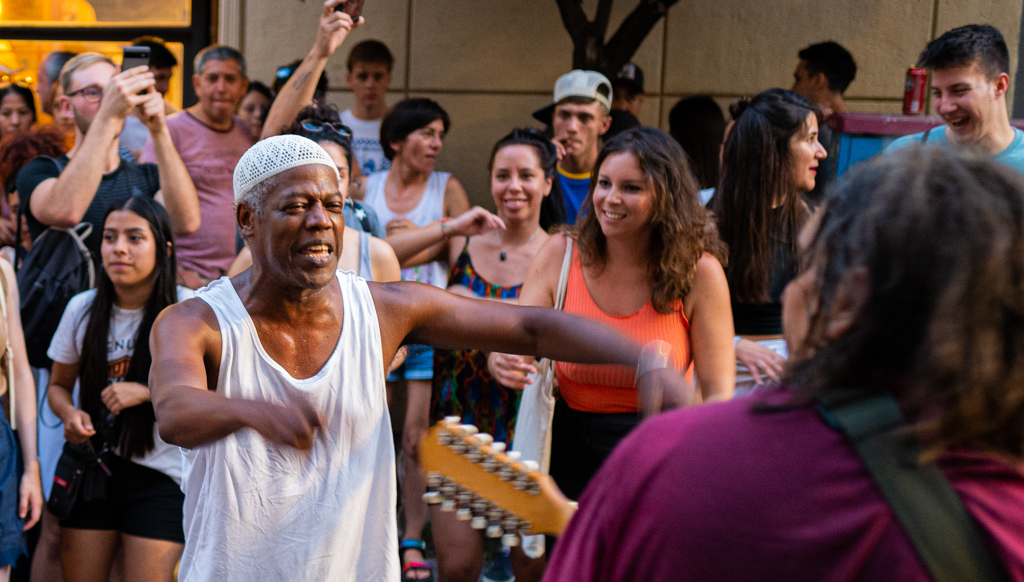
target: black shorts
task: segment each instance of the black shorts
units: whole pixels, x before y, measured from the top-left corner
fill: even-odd
[[[112,474],[107,485],[107,496],[101,500],[86,502],[81,499],[77,500],[68,518],[60,521],[61,527],[97,530],[112,530],[143,538],[184,543],[183,522],[183,509],[184,495],[179,486],[172,478],[159,471],[138,464],[115,455],[109,455],[106,460]]]

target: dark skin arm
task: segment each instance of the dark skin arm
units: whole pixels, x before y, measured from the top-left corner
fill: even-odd
[[[314,430],[320,425],[320,416],[307,404],[300,402],[288,407],[263,401],[228,398],[215,392],[220,361],[220,333],[215,315],[206,303],[197,298],[169,306],[155,321],[150,337],[153,360],[150,377],[150,389],[161,437],[168,443],[190,448],[221,439],[243,428],[253,428],[269,441],[302,449],[311,448]]]
[[[635,367],[639,356],[639,345],[596,322],[544,308],[515,306],[496,302],[461,297],[430,286],[416,283],[382,284],[369,283],[377,310],[384,351],[384,364],[389,363],[395,351],[404,343],[421,343],[444,349],[472,348],[482,350],[534,355],[568,362],[616,364]]]
[[[618,364],[634,367],[641,351],[635,343],[594,322],[543,308],[504,305],[489,301],[463,298],[419,283],[370,284],[382,336],[382,369],[387,367],[402,343],[424,343],[443,348],[474,348],[536,355],[572,362]],[[269,441],[302,449],[311,447],[314,433],[322,422],[316,411],[300,401],[286,407],[269,402],[229,398],[215,392],[220,361],[220,332],[213,311],[201,300],[193,299],[168,307],[155,321],[150,339],[153,361],[149,383],[161,437],[167,442],[189,448],[220,439],[242,428],[253,428]]]

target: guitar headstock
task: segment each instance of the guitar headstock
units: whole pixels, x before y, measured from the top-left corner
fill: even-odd
[[[487,537],[500,537],[506,545],[518,545],[518,534],[561,534],[575,510],[575,505],[562,494],[549,476],[539,474],[537,462],[520,460],[517,452],[506,452],[504,443],[495,443],[490,435],[479,433],[475,426],[460,424],[459,417],[448,417],[431,428],[419,445],[420,462],[425,474],[427,490],[424,500],[431,504],[440,504],[441,511],[455,511],[458,519],[471,522],[472,527],[485,530]]]

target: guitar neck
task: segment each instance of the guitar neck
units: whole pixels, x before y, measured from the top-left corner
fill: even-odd
[[[441,510],[457,511],[457,517],[472,522],[473,526],[484,530],[491,537],[501,537],[509,545],[514,545],[512,534],[537,534],[560,535],[575,511],[575,504],[567,499],[548,476],[538,473],[536,463],[518,460],[516,453],[505,454],[503,443],[492,443],[489,435],[479,433],[470,425],[459,425],[457,419],[449,418],[433,427],[420,444],[420,463],[424,470],[428,486],[427,501],[441,504]]]

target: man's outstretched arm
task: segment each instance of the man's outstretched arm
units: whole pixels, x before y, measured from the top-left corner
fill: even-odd
[[[219,370],[220,355],[220,335],[215,316],[207,304],[199,299],[192,299],[169,307],[155,320],[150,337],[150,345],[153,358],[149,383],[160,436],[166,442],[190,449],[220,439],[244,428],[253,428],[269,441],[302,449],[311,448],[315,429],[320,426],[320,416],[306,402],[297,402],[293,408],[262,401],[228,398],[207,387],[216,385],[216,378],[210,379],[206,370]]]
[[[641,346],[612,329],[594,321],[548,308],[518,306],[492,301],[465,298],[430,286],[412,283],[370,285],[378,313],[386,358],[404,342],[425,344],[444,349],[472,349],[545,357],[558,361],[591,364],[612,364],[636,368],[641,358]],[[667,362],[649,365],[638,386],[638,405],[647,415],[689,404],[693,389],[681,374],[667,366]]]

